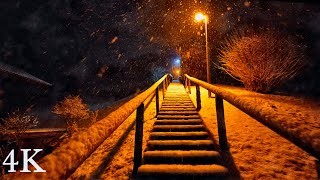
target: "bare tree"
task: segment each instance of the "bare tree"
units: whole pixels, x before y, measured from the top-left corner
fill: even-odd
[[[301,71],[305,64],[304,54],[304,47],[298,44],[294,37],[284,34],[274,30],[267,29],[266,31],[262,32],[238,33],[240,34],[235,35],[228,39],[220,51],[219,59],[221,63],[221,68],[223,70],[234,78],[242,82],[247,89],[259,92],[265,93],[280,85],[285,81],[294,77]]]
[[[9,139],[15,141],[19,147],[20,145],[21,147],[21,138],[22,136],[26,131],[27,130],[37,126],[38,122],[38,118],[35,117],[27,114],[26,112],[22,112],[19,109],[9,114],[8,117],[1,119],[0,133],[2,137],[5,136],[9,137]]]
[[[63,118],[63,119],[66,123],[68,132],[71,134],[74,132],[78,130],[78,126],[79,122],[85,120],[89,118],[91,113],[90,112],[88,107],[79,96],[69,96],[54,106],[53,110],[52,112]]]
[[[0,160],[1,164],[0,169],[0,175],[5,173],[4,169],[5,169],[2,165],[2,160],[4,160],[5,156],[9,153],[12,147],[8,147],[13,144],[13,148],[21,149],[23,144],[22,137],[22,136],[27,130],[37,126],[38,122],[38,118],[29,115],[28,116],[26,111],[22,112],[19,109],[9,114],[6,118],[2,118],[0,122],[0,137],[2,141],[5,136],[7,140],[3,142],[5,143],[0,143]]]

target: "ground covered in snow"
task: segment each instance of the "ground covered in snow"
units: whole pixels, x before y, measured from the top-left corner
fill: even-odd
[[[318,179],[315,161],[316,159],[293,144],[227,102],[224,100],[226,126],[231,158],[237,171],[242,179],[302,179],[309,180]],[[131,173],[133,166],[135,112],[79,167],[68,179],[132,179]],[[281,96],[256,94],[237,88],[228,88],[230,92],[241,95],[245,98],[252,98],[252,103],[260,106],[262,105],[280,114],[289,115],[301,120],[314,120],[319,109],[319,105],[314,101]],[[218,143],[217,127],[215,112],[215,98],[208,98],[206,90],[201,88],[202,109],[200,111],[200,115]],[[153,99],[148,107],[145,111],[144,133],[143,146],[146,147],[146,143],[155,120],[155,99]],[[314,130],[319,130],[319,123],[315,122],[305,123],[306,124],[314,124]],[[192,93],[190,96],[195,104],[195,88],[192,86]],[[266,98],[269,101],[265,102]]]
[[[106,139],[92,155],[88,158],[83,163],[68,179],[82,179],[80,178],[89,179],[132,179],[133,159],[134,152],[135,120],[136,115],[135,111],[131,116],[124,121],[110,137]],[[154,123],[156,119],[155,116],[156,115],[155,108],[155,98],[153,98],[148,106],[145,110],[144,117],[144,129],[143,146],[143,150],[146,146],[146,143],[148,139]],[[162,100],[162,95],[160,92],[160,103]],[[146,105],[150,99],[147,99],[145,102]]]
[[[318,179],[316,169],[315,158],[311,156],[287,140],[277,134],[224,100],[225,112],[225,118],[228,141],[230,145],[230,149],[231,155],[240,176],[244,179]],[[290,97],[271,95],[265,95],[247,91],[237,88],[226,87],[230,92],[252,101],[252,105],[257,106],[262,106],[275,114],[285,116],[296,121],[291,123],[298,124],[303,128],[307,128],[312,132],[319,131],[319,120],[316,114],[320,114],[320,108],[319,103],[306,99],[302,99]],[[208,98],[208,94],[206,90],[201,88],[202,109],[200,110],[200,114],[206,125],[214,135],[216,141],[218,141],[218,133],[216,120],[215,103],[215,98]],[[195,94],[195,87],[191,88],[191,97],[194,103],[196,99]]]

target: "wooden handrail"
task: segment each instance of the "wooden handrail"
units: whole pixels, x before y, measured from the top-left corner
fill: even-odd
[[[291,132],[289,128],[289,130],[278,126],[276,122],[276,118],[272,117],[268,112],[264,112],[258,111],[254,106],[250,106],[249,102],[238,96],[228,91],[221,87],[216,86],[187,75],[185,75],[187,81],[187,79],[200,86],[212,92],[219,98],[220,97],[228,102],[255,119],[281,136],[285,138],[311,155],[320,160],[320,149],[313,146],[311,141],[314,141],[316,137],[311,137],[305,138],[299,137],[298,133]]]
[[[144,102],[159,86],[169,75],[166,74],[149,88],[127,102],[116,110],[112,112],[104,118],[91,126],[88,129],[74,133],[67,143],[62,145],[56,149],[51,153],[43,158],[38,162],[39,166],[47,172],[45,173],[19,173],[21,172],[7,174],[4,178],[13,179],[67,179],[84,161],[88,157],[123,123],[135,110],[139,108],[139,113],[138,118],[141,117],[141,110]],[[141,140],[142,142],[142,135]]]
[[[142,164],[142,152],[143,146],[142,148],[143,137],[143,133],[144,109],[144,105],[142,102],[137,109],[136,116],[136,126],[134,150],[134,162],[133,171],[132,173],[134,177],[136,176],[138,169]],[[159,109],[159,87],[162,82],[163,95],[163,99],[164,99],[165,93],[166,90],[169,85],[169,77],[170,76],[166,75],[164,77],[159,80],[159,81],[152,86],[152,91],[153,89],[152,94],[155,90],[156,102],[156,115],[158,115]],[[157,85],[156,87],[153,86]],[[151,94],[150,92],[149,97]],[[160,81],[159,85],[158,83]]]

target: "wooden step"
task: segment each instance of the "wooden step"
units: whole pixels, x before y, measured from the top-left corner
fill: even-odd
[[[214,150],[214,148],[213,141],[211,140],[149,140],[147,144],[148,145],[147,150]]]
[[[162,115],[196,115],[199,113],[196,111],[159,111],[159,113],[157,114]]]
[[[183,118],[177,119],[173,119],[175,118],[169,119],[164,119],[160,118],[162,119],[157,119],[157,121],[168,120],[174,121],[175,120],[179,121],[190,120],[201,120],[201,118],[194,118],[192,119],[193,118],[188,119],[190,118],[184,119]]]
[[[173,100],[166,100],[166,99],[162,102],[165,103],[192,103],[192,101],[190,100],[179,100],[181,99]]]
[[[192,104],[162,104],[161,107],[196,107]]]
[[[176,108],[194,108],[194,105],[162,105],[161,108],[165,108],[163,107],[167,108],[171,108],[173,107]]]
[[[204,125],[200,124],[202,125],[154,125],[153,132],[182,132],[199,131],[204,131],[205,129]]]
[[[198,164],[196,163],[205,164],[216,164],[220,163],[221,159],[219,152],[215,151],[194,150],[189,151],[173,150],[168,150],[166,151],[146,151],[144,154],[144,164]]]
[[[150,137],[151,140],[198,140],[204,140],[208,138],[209,136],[209,134],[207,132],[203,131],[198,132],[196,131],[192,131],[190,132],[151,132]]]
[[[170,96],[165,96],[164,100],[165,99],[175,99],[173,100],[180,99],[189,100],[192,99],[188,96],[172,96],[174,97]]]
[[[187,96],[181,97],[171,97],[165,96],[165,98],[163,99],[168,100],[181,100],[179,99],[186,100],[191,100],[191,98]]]
[[[190,97],[165,97],[164,100],[180,100],[191,101]]]
[[[176,97],[187,96],[187,97],[189,96],[185,93],[182,94],[181,91],[174,92],[168,91],[167,92],[168,96],[172,97]]]
[[[191,165],[169,164],[158,164],[156,165],[147,164],[140,166],[138,169],[138,176],[143,177],[150,177],[152,180],[154,176],[160,179],[164,179],[166,177],[175,177],[178,179],[184,179],[183,177],[199,179],[202,179],[202,177],[208,177],[215,178],[213,179],[219,178],[219,179],[227,176],[228,174],[228,169],[220,165],[213,164],[209,165]]]
[[[198,119],[201,117],[198,115],[159,115],[158,114],[157,119]]]
[[[195,111],[196,109],[196,107],[194,106],[161,106],[160,109],[160,111],[174,110],[174,111],[178,110],[182,111],[181,110],[185,111],[189,110],[187,111]]]
[[[163,103],[192,103],[192,101],[190,100],[182,100],[176,99],[178,100],[164,100]]]
[[[192,111],[197,109],[193,107],[185,108],[171,107],[163,107],[159,109],[162,111],[182,111],[186,110],[187,111]]]
[[[168,102],[165,101],[161,104],[164,105],[193,105],[193,103],[191,102],[184,102],[176,101]]]
[[[172,120],[166,120],[162,119],[164,120],[159,120],[155,121],[155,125],[195,125],[202,124],[202,120],[198,119],[190,120],[175,120],[171,119]]]
[[[172,93],[168,92],[167,94],[168,95],[164,97],[176,98],[183,97],[188,98],[190,97],[186,94],[181,94],[181,92],[176,93]]]

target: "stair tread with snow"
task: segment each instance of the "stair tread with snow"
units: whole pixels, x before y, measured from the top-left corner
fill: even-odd
[[[210,177],[215,178],[226,177],[228,173],[228,169],[220,165],[213,164],[207,165],[193,165],[161,164],[157,164],[153,165],[149,164],[145,164],[145,165],[140,166],[138,170],[138,175],[142,177],[145,176],[158,176],[158,177],[175,176],[181,178],[184,176],[187,177]]]
[[[147,150],[214,150],[214,145],[212,140],[149,140],[147,146]]]
[[[173,119],[169,120],[157,120],[155,123],[155,125],[198,125],[202,124],[202,120],[198,119],[186,120],[178,120]]]
[[[150,137],[151,140],[191,140],[200,139],[204,140],[208,138],[209,136],[209,134],[208,133],[204,131],[199,131],[201,132],[151,132]]]
[[[197,109],[194,107],[163,107],[159,110],[164,111],[192,111]]]
[[[198,115],[159,115],[158,114],[157,119],[197,119],[201,117]]]
[[[196,115],[199,113],[196,111],[161,111],[160,110],[159,115],[177,115],[175,114],[180,115]]]
[[[152,131],[155,132],[175,132],[180,131],[184,132],[193,131],[204,131],[205,129],[204,125],[200,124],[202,125],[154,125],[154,127]]]
[[[144,154],[144,163],[147,164],[161,164],[159,163],[166,164],[200,164],[198,163],[205,164],[214,164],[212,163],[219,164],[221,160],[221,157],[218,151],[195,150],[192,150],[188,151],[182,150],[168,150],[164,151],[146,151]]]

